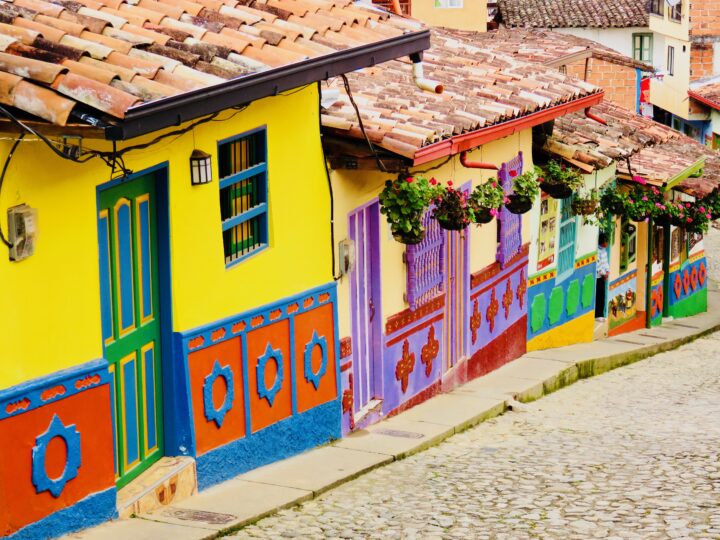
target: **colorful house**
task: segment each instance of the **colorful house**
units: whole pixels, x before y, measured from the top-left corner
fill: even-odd
[[[323,112],[324,144],[329,158],[334,199],[335,236],[342,248],[345,272],[338,282],[338,296],[344,431],[355,429],[407,408],[457,384],[486,373],[523,354],[526,350],[528,250],[531,233],[529,215],[519,216],[503,210],[496,221],[460,232],[445,232],[427,215],[428,234],[421,244],[406,247],[393,239],[386,220],[379,212],[378,196],[386,181],[402,174],[433,176],[468,191],[491,178],[497,178],[509,192],[514,177],[532,167],[532,127],[601,102],[603,95],[594,86],[568,77],[555,69],[525,62],[503,53],[502,43],[485,34],[433,30],[433,47],[423,54],[424,75],[447,86],[441,95],[418,90],[402,62],[392,62],[348,77],[351,94],[331,88],[326,94],[328,104]],[[482,170],[474,161],[489,164],[498,170]],[[362,123],[357,118],[353,103],[359,107]]]
[[[609,189],[625,189],[641,181],[646,189],[656,188],[664,192],[667,201],[690,200],[706,196],[719,184],[718,160],[702,145],[665,126],[610,103],[604,103],[595,109],[597,114],[607,125],[576,115],[571,115],[556,121],[551,146],[579,164],[593,166],[606,181],[615,182]],[[707,264],[704,258],[702,236],[668,224],[661,225],[651,221],[634,222],[626,216],[616,216],[612,219],[609,252],[610,272],[606,295],[607,332],[612,335],[661,324],[664,316],[681,317],[707,310]]]
[[[169,456],[184,456],[201,489],[244,471],[335,439],[341,435],[341,410],[337,289],[332,274],[330,198],[320,134],[319,80],[427,49],[430,35],[417,23],[344,0],[244,2],[130,2],[111,0],[51,3],[40,0],[0,1],[0,95],[3,138],[2,229],[11,258],[0,258],[0,277],[7,314],[0,333],[3,360],[0,379],[0,534],[9,538],[47,538],[113,518],[123,493],[141,473]]]

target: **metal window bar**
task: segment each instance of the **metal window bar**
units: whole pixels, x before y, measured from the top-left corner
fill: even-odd
[[[220,191],[224,252],[226,263],[241,257],[266,244],[267,214],[267,165],[265,161],[265,131],[263,130],[221,145],[219,149],[220,159]]]
[[[520,252],[522,245],[521,227],[522,223],[522,216],[509,212],[503,205],[497,217],[498,237],[498,248],[496,258],[502,269],[516,255]],[[503,164],[498,172],[498,178],[504,190],[506,195],[512,193],[513,179],[522,173],[523,167],[523,157],[521,151],[518,155],[508,162]]]
[[[426,231],[425,237],[420,244],[407,246],[406,254],[407,270],[407,300],[411,310],[415,309],[443,292],[443,286],[445,278],[445,245],[446,233],[439,225],[436,219],[432,218],[432,208],[425,213],[423,220],[423,225]]]

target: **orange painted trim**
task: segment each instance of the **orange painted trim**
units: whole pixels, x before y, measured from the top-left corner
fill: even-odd
[[[608,331],[608,336],[610,337],[623,334],[637,330],[646,328],[646,322],[645,324],[646,315],[646,311],[637,311],[635,318],[632,319]]]
[[[415,166],[430,162],[450,155],[454,155],[511,135],[518,132],[544,123],[564,115],[584,109],[602,102],[604,97],[604,91],[600,91],[594,94],[532,113],[528,115],[467,133],[455,136],[440,142],[427,146],[416,151],[413,164]]]

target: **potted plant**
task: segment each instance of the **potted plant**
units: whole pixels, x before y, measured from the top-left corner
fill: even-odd
[[[610,186],[604,190],[600,198],[600,205],[602,212],[606,215],[620,216],[624,214],[627,201],[627,196],[615,186]]]
[[[661,215],[667,210],[667,206],[662,194],[655,186],[648,190],[638,186],[633,188],[627,197],[625,210],[628,217],[632,220],[638,222],[643,221],[651,217],[654,218]]]
[[[488,223],[498,214],[498,210],[505,201],[505,196],[503,188],[496,179],[492,179],[475,187],[468,200],[468,205],[470,212],[470,217],[472,222],[478,224],[483,224]]]
[[[397,241],[404,244],[416,244],[421,242],[425,235],[425,230],[422,224],[422,219],[436,191],[437,182],[434,178],[429,181],[423,177],[402,176],[395,180],[388,180],[379,196],[380,208],[381,213],[385,215],[391,227],[392,234]]]
[[[708,229],[712,216],[711,210],[701,201],[696,201],[693,203],[686,202],[685,205],[684,221],[683,226],[688,232],[697,233],[706,233]]]
[[[471,212],[468,206],[468,196],[463,192],[454,188],[451,181],[449,181],[447,187],[442,188],[437,191],[433,200],[434,204],[433,216],[444,230],[458,231],[465,228],[470,224]]]
[[[515,214],[522,214],[528,212],[532,207],[534,199],[539,195],[540,189],[538,182],[538,175],[535,168],[515,177],[513,184],[513,193],[508,196],[505,206],[508,211]]]
[[[541,189],[550,196],[557,199],[565,199],[571,196],[574,192],[583,187],[584,183],[582,176],[575,170],[560,164],[554,160],[550,160],[547,164],[545,170],[545,174],[539,180]]]
[[[581,216],[589,216],[595,214],[599,205],[599,195],[597,189],[593,189],[588,191],[580,191],[573,200],[571,205],[574,215]]]

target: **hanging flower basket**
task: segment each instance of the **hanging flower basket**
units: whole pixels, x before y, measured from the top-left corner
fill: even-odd
[[[582,187],[584,183],[582,176],[576,171],[558,163],[551,159],[547,164],[546,168],[545,175],[539,179],[541,189],[550,196],[556,199],[566,199],[572,196],[573,192]]]
[[[508,201],[505,205],[506,209],[510,212],[514,214],[522,214],[526,213],[531,210],[534,201],[530,198],[525,196],[514,194],[508,195]]]
[[[497,213],[497,210],[489,208],[478,207],[478,208],[473,209],[473,217],[472,222],[478,224],[486,224],[490,222]]]
[[[572,202],[572,209],[574,214],[580,216],[587,216],[591,215],[595,213],[599,205],[599,201],[595,199],[577,199]]]
[[[395,180],[388,180],[379,196],[380,208],[381,213],[385,215],[390,226],[395,239],[404,244],[417,244],[424,238],[425,232],[422,222],[422,218],[437,190],[437,183],[435,179],[428,180],[421,177],[400,176]]]
[[[625,212],[625,208],[627,201],[627,196],[619,190],[615,185],[604,190],[600,199],[600,205],[602,210],[605,215],[622,216]]]
[[[433,211],[433,216],[442,228],[451,231],[457,231],[465,229],[470,224],[470,212],[468,207],[467,194],[452,187],[452,182],[448,182],[448,186],[438,193],[434,200],[435,207]]]
[[[415,228],[408,232],[401,231],[397,231],[393,230],[393,237],[397,242],[408,245],[415,245],[420,243],[424,240],[425,236],[425,231],[426,230],[422,229]]]
[[[553,198],[558,199],[566,199],[572,196],[573,191],[567,184],[558,183],[540,182],[540,187],[542,191],[546,193]]]
[[[470,217],[472,222],[478,224],[485,224],[490,222],[497,214],[505,199],[504,189],[496,179],[491,179],[486,182],[475,187],[468,200],[468,207],[470,211]]]

